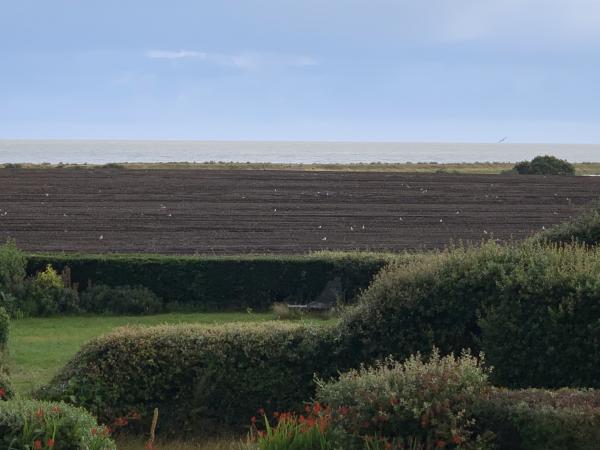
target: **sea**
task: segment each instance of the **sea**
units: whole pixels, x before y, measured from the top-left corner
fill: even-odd
[[[103,164],[108,163],[210,162],[299,163],[401,163],[435,162],[439,163],[512,162],[530,159],[536,155],[549,154],[574,162],[600,162],[600,144],[553,144],[501,143],[345,142],[277,141],[211,141],[157,140],[32,140],[0,139],[0,163],[52,163]]]

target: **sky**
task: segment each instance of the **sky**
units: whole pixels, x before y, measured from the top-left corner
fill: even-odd
[[[0,138],[73,139],[319,140],[344,141],[499,142],[600,143],[600,2],[596,0],[222,0],[216,1],[186,0],[0,0]]]

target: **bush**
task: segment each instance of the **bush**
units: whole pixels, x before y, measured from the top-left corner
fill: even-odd
[[[23,284],[26,274],[26,259],[24,254],[18,250],[14,241],[7,241],[4,245],[0,246],[0,293],[6,296],[17,296],[22,292]]]
[[[359,449],[373,447],[377,444],[377,448],[480,448],[482,438],[472,433],[473,420],[470,414],[471,407],[480,396],[489,389],[487,372],[475,358],[466,353],[458,358],[451,356],[441,357],[435,349],[429,360],[423,360],[419,355],[411,357],[403,363],[394,362],[389,360],[372,368],[363,368],[342,374],[338,381],[318,384],[317,398],[331,409],[333,417],[331,422],[332,432],[341,449]]]
[[[80,312],[78,295],[75,290],[64,286],[61,276],[55,271],[51,265],[48,265],[45,270],[37,273],[34,277],[27,280],[25,284],[25,291],[23,295],[23,299],[18,305],[20,313],[26,316],[50,316],[60,314],[71,314]]]
[[[495,442],[497,450],[596,450],[600,441],[600,391],[578,391],[566,389],[555,391],[532,390],[514,391],[496,388],[473,405],[473,413],[476,419],[475,425],[478,430],[491,430],[496,436]]]
[[[546,155],[544,156],[538,156],[534,158],[529,162],[525,161],[517,163],[514,167],[513,170],[520,174],[543,175],[575,175],[575,167],[565,160],[559,159],[553,156]]]
[[[145,415],[157,407],[161,410],[161,433],[191,433],[245,424],[261,406],[268,410],[288,410],[299,405],[314,392],[313,376],[316,371],[325,377],[336,373],[330,361],[332,346],[328,328],[277,323],[264,324],[236,324],[214,327],[181,325],[146,328],[123,328],[107,336],[96,339],[83,347],[41,395],[47,399],[72,401],[87,408],[107,422],[136,410]],[[140,425],[146,427],[150,418],[143,416]]]
[[[538,233],[533,239],[538,242],[560,244],[577,242],[585,245],[594,246],[600,244],[600,204],[595,206],[577,217],[563,222],[547,230]]]
[[[112,288],[108,286],[100,285],[86,290],[81,294],[80,305],[84,312],[102,314],[129,314],[133,315],[154,314],[161,312],[163,309],[163,304],[161,299],[148,289],[143,287],[133,287],[125,286]]]
[[[108,429],[99,426],[94,418],[84,410],[72,407],[62,403],[50,403],[34,401],[22,401],[13,400],[5,402],[0,402],[0,449],[35,449],[74,450],[112,450],[116,449],[114,442],[108,436]]]
[[[274,301],[304,303],[316,299],[329,281],[339,279],[341,283],[340,301],[347,302],[353,300],[359,291],[367,287],[373,276],[392,258],[412,260],[414,256],[354,253],[317,253],[309,255],[291,255],[235,256],[213,257],[142,255],[87,255],[57,254],[29,256],[27,271],[31,276],[50,264],[60,272],[66,266],[70,267],[72,280],[83,289],[89,285],[128,286],[144,286],[163,299],[167,305],[174,304],[185,310],[238,310],[248,308],[259,310],[268,310]]]
[[[385,269],[363,295],[360,302],[342,315],[339,337],[339,363],[345,367],[353,367],[392,355],[400,360],[416,352],[427,353],[435,345],[445,354],[469,348],[476,352],[484,351],[487,359],[496,369],[491,380],[501,385],[516,387],[600,386],[600,354],[597,350],[600,334],[600,250],[587,251],[581,246],[545,247],[535,244],[502,247],[489,242],[480,248],[458,248],[405,267]]]
[[[9,329],[9,318],[8,314],[4,308],[0,306],[0,369],[2,366],[2,354],[6,349],[8,343]]]
[[[11,399],[14,395],[14,390],[10,378],[6,372],[0,367],[0,401],[6,401]]]

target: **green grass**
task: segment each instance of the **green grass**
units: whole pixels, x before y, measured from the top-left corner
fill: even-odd
[[[32,318],[12,320],[9,343],[9,367],[12,379],[18,392],[25,393],[48,382],[57,371],[78,351],[81,346],[91,339],[119,327],[131,324],[142,325],[155,325],[167,323],[190,323],[217,324],[229,322],[243,322],[275,320],[274,314],[242,313],[173,313],[150,316],[125,317],[121,316],[88,316],[45,318]]]
[[[102,165],[84,164],[65,164],[61,165],[49,164],[18,164],[17,167],[31,169],[66,168],[77,169],[120,168],[146,170],[154,170],[167,169],[171,170],[184,169],[223,170],[228,169],[245,170],[293,170],[316,171],[361,171],[384,172],[409,172],[432,173],[440,171],[450,173],[497,174],[512,169],[514,163],[485,162],[467,163],[363,163],[347,164],[299,164],[265,163],[210,162],[204,163],[173,162],[169,163],[123,163]],[[575,163],[576,175],[587,175],[600,174],[600,163],[594,162],[592,163]],[[0,167],[16,167],[13,165],[0,165]]]

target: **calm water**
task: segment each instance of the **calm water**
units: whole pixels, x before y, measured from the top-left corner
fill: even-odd
[[[550,154],[576,162],[600,162],[600,144],[520,144],[504,143],[500,144],[362,142],[307,142],[213,141],[152,141],[132,140],[128,141],[90,140],[0,140],[0,163],[60,163],[93,163],[100,164],[112,162],[194,162],[217,161],[299,163],[416,162],[462,162],[491,161],[512,162],[530,158],[540,154]]]

